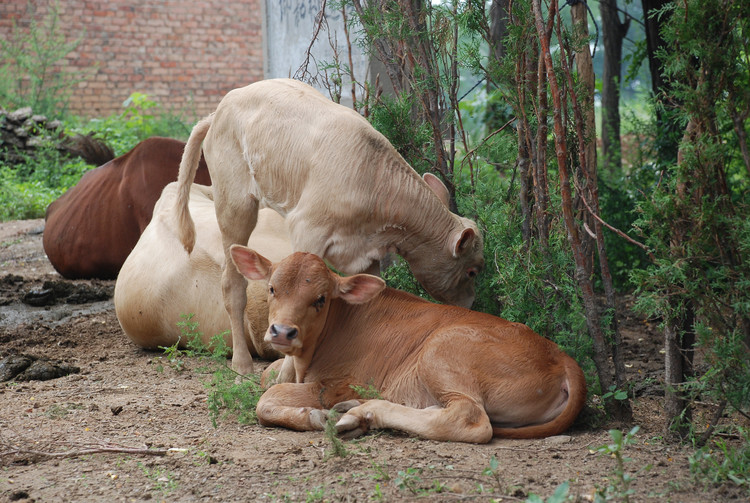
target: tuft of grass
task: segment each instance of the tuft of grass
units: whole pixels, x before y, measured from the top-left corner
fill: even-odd
[[[335,425],[339,418],[339,414],[332,410],[329,414],[329,416],[325,426],[325,437],[331,446],[326,451],[326,459],[333,457],[337,457],[344,458],[348,456],[349,452],[344,441],[339,437],[335,427]]]
[[[232,370],[228,357],[231,352],[224,339],[224,333],[216,334],[212,337],[208,346],[203,343],[198,322],[194,320],[194,313],[181,315],[182,320],[176,323],[182,332],[177,344],[162,348],[165,352],[169,366],[177,372],[181,372],[187,368],[188,361],[194,359],[200,363],[195,369],[196,372],[211,376],[202,382],[208,391],[207,405],[213,426],[217,427],[219,421],[233,416],[240,424],[253,424],[257,422],[256,407],[262,392],[259,376],[254,375],[244,376]],[[185,341],[184,349],[180,347],[181,341]]]
[[[634,494],[634,490],[630,487],[637,474],[643,471],[647,471],[651,469],[652,465],[646,465],[634,473],[626,471],[625,465],[632,460],[625,455],[626,448],[636,444],[635,436],[641,427],[635,426],[629,432],[625,433],[623,431],[615,429],[608,431],[613,442],[598,447],[595,451],[602,455],[612,456],[615,460],[616,464],[612,474],[609,478],[609,483],[606,487],[598,488],[595,497],[595,502],[616,501],[620,501],[624,503],[629,503],[631,498]]]
[[[691,472],[698,483],[717,486],[725,484],[735,485],[743,489],[748,496],[750,496],[750,430],[740,429],[740,435],[743,440],[738,446],[729,445],[723,438],[713,438],[712,443],[699,449],[688,458]]]
[[[361,386],[352,384],[350,387],[353,390],[358,394],[360,398],[367,400],[372,399],[382,399],[380,391],[370,382],[365,386]]]

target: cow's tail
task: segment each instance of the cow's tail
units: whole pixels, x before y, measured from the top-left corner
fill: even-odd
[[[212,123],[215,115],[211,114],[197,123],[194,127],[186,144],[181,161],[178,176],[178,191],[176,203],[176,210],[179,239],[188,253],[192,252],[195,242],[195,227],[188,206],[191,188],[194,179],[200,162],[202,142],[205,138]]]
[[[564,382],[565,390],[568,394],[568,400],[565,408],[557,417],[546,423],[515,428],[493,427],[493,436],[498,437],[520,439],[541,438],[559,434],[567,430],[574,422],[585,403],[587,395],[587,389],[584,375],[581,369],[572,358],[566,357],[565,362],[566,378]]]

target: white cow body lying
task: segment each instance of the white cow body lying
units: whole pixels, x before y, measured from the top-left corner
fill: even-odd
[[[155,206],[152,219],[121,268],[116,284],[114,298],[117,317],[126,335],[137,345],[151,349],[170,346],[177,342],[182,333],[176,323],[181,320],[181,315],[193,314],[205,344],[216,334],[225,332],[225,340],[231,348],[230,323],[223,301],[221,286],[221,273],[225,259],[212,196],[212,188],[195,184],[191,186],[190,209],[196,228],[196,243],[192,253],[188,255],[178,237],[174,207],[178,185],[174,182],[166,186]],[[266,281],[250,281],[247,287],[247,304],[244,313],[244,324],[247,342],[252,354],[267,359],[277,358],[280,354],[263,341],[268,319]],[[260,211],[257,227],[250,240],[250,245],[280,259],[290,254],[291,250],[284,219],[271,209]],[[187,343],[183,335],[181,344]]]

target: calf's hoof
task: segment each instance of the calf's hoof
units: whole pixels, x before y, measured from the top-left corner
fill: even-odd
[[[371,418],[371,413],[367,413],[364,419],[362,419],[352,414],[345,414],[335,425],[337,432],[342,439],[350,439],[358,437],[366,433],[369,429],[368,425]]]
[[[334,405],[332,409],[339,413],[345,413],[349,411],[349,410],[362,404],[359,400],[354,399],[343,402],[340,402]]]
[[[325,430],[325,426],[328,419],[328,411],[320,409],[312,409],[309,414],[309,418],[311,426],[314,430]]]

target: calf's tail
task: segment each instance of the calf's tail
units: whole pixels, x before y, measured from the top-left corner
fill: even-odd
[[[568,395],[567,403],[564,409],[557,417],[546,423],[515,428],[499,427],[493,427],[493,436],[498,437],[519,439],[542,438],[559,434],[567,430],[574,422],[585,403],[587,393],[587,389],[584,375],[581,369],[573,359],[566,355],[564,366],[566,373],[566,378],[564,382],[564,390]]]
[[[195,242],[195,227],[188,206],[191,187],[199,165],[201,154],[201,146],[213,121],[213,113],[197,123],[193,128],[184,150],[180,165],[178,177],[178,191],[175,210],[176,210],[179,239],[188,253],[192,252]]]

